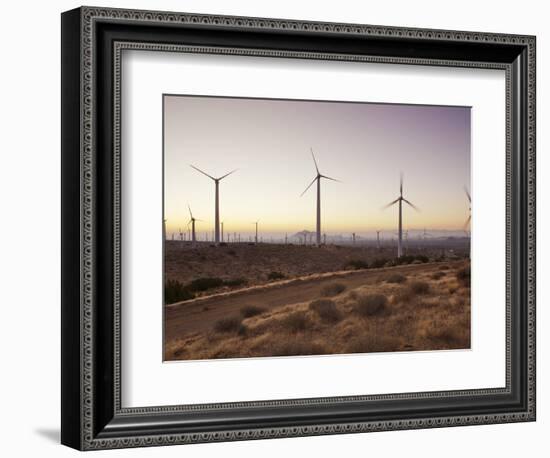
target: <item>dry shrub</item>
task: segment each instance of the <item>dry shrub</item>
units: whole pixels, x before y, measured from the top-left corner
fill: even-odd
[[[380,294],[370,294],[359,297],[359,298],[354,308],[356,312],[360,315],[365,317],[372,316],[381,315],[387,311],[387,296]]]
[[[266,309],[262,307],[251,305],[247,305],[249,306],[243,306],[240,310],[241,315],[245,318],[247,318],[262,314],[266,311]]]
[[[443,271],[437,271],[432,274],[431,277],[434,280],[438,280],[445,276],[447,274]]]
[[[417,331],[417,323],[414,314],[410,313],[406,313],[392,318],[390,322],[386,325],[387,332],[386,330],[387,335],[399,336],[403,339],[408,343],[411,343],[414,339],[416,335]]]
[[[468,265],[458,271],[456,275],[457,280],[464,286],[466,287],[470,287],[470,277],[471,275],[470,266]]]
[[[178,281],[170,279],[166,281],[165,288],[164,292],[165,304],[169,304],[181,301],[189,300],[194,298],[195,296],[185,285]]]
[[[268,280],[280,280],[285,278],[285,276],[282,272],[276,271],[272,271],[267,275]]]
[[[439,304],[438,302],[434,301],[430,301],[419,299],[414,301],[414,308],[417,310],[422,310],[434,308],[441,307],[449,304]]]
[[[360,336],[356,336],[347,343],[345,351],[347,353],[361,353],[376,352],[397,351],[401,345],[400,339],[394,336],[383,335],[375,335],[368,333]]]
[[[449,266],[447,265],[441,265],[440,267],[439,265],[439,270],[442,271],[444,271],[449,270]]]
[[[305,312],[303,311],[297,311],[289,314],[280,320],[282,326],[289,331],[294,333],[298,332],[303,331],[307,328],[309,321]]]
[[[344,269],[352,269],[356,270],[367,269],[370,267],[366,261],[354,259],[355,260],[350,260],[344,265]]]
[[[309,309],[314,311],[323,321],[332,323],[340,321],[342,317],[340,312],[336,306],[335,301],[328,299],[319,299],[314,301],[309,304]]]
[[[431,340],[435,342],[439,345],[443,345],[448,347],[469,346],[469,339],[467,333],[470,332],[459,329],[455,326],[447,325],[436,329],[430,329],[427,333],[427,337]]]
[[[194,292],[201,292],[206,291],[210,289],[217,288],[223,286],[224,282],[221,278],[215,277],[202,277],[194,280],[189,283],[186,287],[189,291]]]
[[[335,296],[345,291],[346,287],[344,284],[335,282],[324,286],[321,290],[321,295],[327,297]]]
[[[421,281],[415,281],[411,283],[409,287],[411,292],[417,295],[425,294],[429,292],[430,288],[429,284],[427,282]]]
[[[393,302],[397,304],[397,303],[408,304],[412,301],[414,295],[411,291],[410,288],[402,287],[404,288],[400,288],[394,295],[393,298]]]
[[[289,340],[282,340],[272,345],[270,349],[273,356],[288,356],[311,355],[325,354],[330,353],[324,345],[304,338],[294,338]]]
[[[403,283],[407,281],[407,277],[401,274],[400,274],[394,273],[396,274],[392,274],[386,278],[386,282],[389,283],[395,283],[399,284]]]
[[[242,321],[240,317],[227,317],[219,320],[214,324],[214,331],[221,333],[226,333],[239,332],[241,327]]]

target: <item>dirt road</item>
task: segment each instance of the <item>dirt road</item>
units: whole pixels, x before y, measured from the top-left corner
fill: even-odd
[[[295,281],[283,282],[216,295],[201,298],[176,304],[172,304],[165,307],[165,335],[166,341],[196,332],[203,332],[211,329],[214,323],[222,318],[238,314],[241,307],[249,305],[260,306],[267,309],[271,309],[282,306],[312,300],[319,297],[321,289],[326,285],[335,281],[344,284],[348,290],[369,284],[375,283],[386,277],[390,273],[419,273],[434,270],[434,264],[422,264],[420,265],[409,265],[389,268],[354,271],[331,275],[307,277]]]

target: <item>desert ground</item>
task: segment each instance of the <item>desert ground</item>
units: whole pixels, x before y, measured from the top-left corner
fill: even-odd
[[[427,256],[424,249],[406,260],[411,264],[395,265],[378,250],[371,247],[331,247],[251,245],[214,247],[206,245],[192,247],[168,242],[165,260],[167,286],[165,312],[165,360],[191,360],[224,358],[310,355],[423,350],[464,349],[470,347],[470,277],[469,262],[456,256]]]

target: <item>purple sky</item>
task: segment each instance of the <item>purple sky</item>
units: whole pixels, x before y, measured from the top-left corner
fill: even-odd
[[[220,176],[236,168],[240,170],[220,183],[221,218],[230,230],[247,233],[253,230],[251,222],[261,218],[263,230],[270,233],[292,232],[304,229],[313,230],[315,223],[315,190],[313,186],[303,197],[299,196],[314,177],[316,171],[309,151],[312,146],[322,173],[340,179],[342,183],[322,181],[322,230],[332,234],[354,231],[361,235],[377,229],[393,230],[397,223],[397,207],[382,211],[381,207],[398,196],[400,170],[404,173],[404,196],[423,210],[419,214],[410,209],[404,210],[404,227],[411,229],[461,229],[468,215],[468,205],[462,188],[470,185],[470,108],[434,106],[302,101],[184,96],[165,96],[165,213],[168,233],[184,226],[188,220],[187,203],[192,206],[195,217],[206,220],[198,230],[212,230],[214,218],[214,185],[209,179],[190,168],[188,164],[192,164],[215,176]]]

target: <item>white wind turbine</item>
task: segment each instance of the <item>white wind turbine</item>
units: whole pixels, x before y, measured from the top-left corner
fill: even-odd
[[[417,211],[421,211],[416,206],[409,201],[403,197],[403,175],[401,172],[400,179],[400,193],[399,197],[395,200],[386,205],[383,209],[387,209],[397,203],[398,203],[399,207],[398,232],[398,249],[397,258],[401,257],[403,254],[403,245],[402,216],[402,203],[405,202],[410,206]]]
[[[215,184],[215,243],[220,243],[220,229],[219,206],[219,183],[221,180],[235,172],[237,169],[233,170],[230,172],[218,178],[216,178],[208,174],[194,166],[192,165],[189,166],[199,172],[213,180]]]
[[[196,237],[195,222],[197,221],[201,221],[203,220],[195,219],[193,215],[191,210],[190,205],[188,205],[190,217],[190,219],[187,225],[188,227],[191,223],[191,240],[192,242],[196,242]],[[181,229],[180,230],[180,237],[182,236]]]
[[[311,153],[315,166],[317,174],[313,180],[303,192],[300,197],[304,195],[307,190],[317,181],[317,204],[316,227],[316,242],[319,247],[321,244],[321,196],[320,198],[321,190],[320,184],[322,178],[334,181],[340,182],[340,180],[323,175],[320,172],[312,148],[311,149]]]
[[[463,227],[464,231],[469,235],[470,235],[469,231],[467,230],[470,224],[471,220],[471,196],[468,189],[464,185],[464,191],[467,197],[469,205],[469,215]]]

